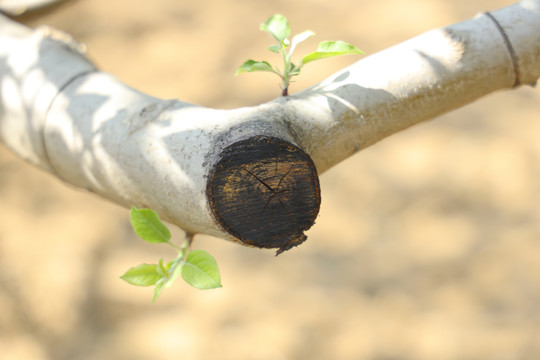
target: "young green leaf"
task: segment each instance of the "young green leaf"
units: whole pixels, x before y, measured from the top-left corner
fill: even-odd
[[[279,45],[273,44],[275,45],[271,45],[268,47],[268,51],[269,50],[277,54],[279,53],[279,51],[283,48]]]
[[[133,285],[140,286],[149,286],[154,285],[163,277],[158,271],[158,265],[154,264],[142,264],[138,266],[131,268],[122,275],[121,279]]]
[[[169,276],[168,269],[163,263],[163,259],[160,259],[157,267],[156,270],[160,276],[164,278],[168,278]]]
[[[199,289],[211,289],[221,287],[221,278],[217,264],[214,258],[207,252],[203,250],[194,250],[187,255],[186,261],[182,268],[181,274],[185,281],[192,286]]]
[[[324,41],[319,44],[317,51],[314,52],[307,55],[302,58],[302,64],[304,64],[317,60],[330,57],[349,54],[363,54],[363,52],[356,47],[343,41]]]
[[[165,287],[166,283],[167,282],[161,281],[157,283],[154,289],[154,295],[152,301],[153,304],[158,298]]]
[[[170,241],[171,235],[169,229],[161,222],[156,212],[150,209],[138,209],[133,206],[130,212],[130,219],[133,228],[139,237],[148,242],[153,243],[162,243]]]
[[[265,71],[270,72],[276,72],[272,67],[267,61],[257,61],[250,59],[243,63],[236,72],[235,75],[236,75],[247,72]]]
[[[292,55],[298,44],[304,41],[315,34],[312,31],[308,30],[294,36],[290,42],[288,38],[291,31],[289,23],[287,18],[280,14],[275,14],[260,25],[260,29],[271,34],[279,43],[268,47],[269,50],[277,54],[281,54],[284,66],[282,70],[272,67],[267,61],[260,61],[248,60],[236,71],[236,75],[246,72],[263,71],[272,72],[278,75],[281,79],[282,96],[288,96],[288,88],[291,82],[291,78],[299,74],[304,64],[317,60],[340,55],[351,54],[363,54],[363,52],[354,46],[342,41],[325,41],[320,43],[316,51],[303,57],[299,65],[294,65],[291,61]]]
[[[275,14],[266,20],[266,22],[260,25],[260,29],[272,35],[278,42],[283,43],[287,46],[286,41],[290,34],[291,29],[287,18],[280,14]]]
[[[292,38],[291,45],[289,52],[289,56],[291,56],[295,49],[298,44],[304,41],[310,37],[315,35],[315,33],[309,30],[308,30],[296,35]]]

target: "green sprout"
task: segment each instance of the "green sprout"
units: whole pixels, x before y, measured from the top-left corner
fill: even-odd
[[[192,233],[187,235],[183,245],[179,247],[170,241],[171,235],[169,230],[160,220],[156,212],[150,209],[139,209],[132,207],[130,213],[130,220],[133,228],[137,235],[149,243],[165,243],[176,249],[178,253],[175,259],[165,264],[162,258],[157,264],[141,264],[126,271],[120,278],[134,286],[155,286],[154,290],[153,303],[157,300],[163,289],[170,286],[180,274],[185,281],[192,286],[199,289],[211,289],[221,287],[221,277],[216,261],[209,253],[203,250],[190,250],[193,237]]]
[[[354,46],[343,41],[324,41],[319,44],[317,50],[303,57],[297,66],[291,60],[292,55],[298,44],[316,34],[309,30],[305,31],[294,36],[290,42],[289,38],[291,30],[288,20],[284,15],[276,14],[260,25],[260,30],[267,32],[278,42],[272,45],[267,49],[277,54],[281,54],[283,62],[283,70],[273,67],[268,61],[257,61],[250,59],[244,62],[238,69],[235,75],[247,72],[255,72],[257,71],[270,72],[277,74],[281,79],[282,96],[288,96],[288,88],[292,77],[298,75],[305,64],[317,60],[341,55],[352,54],[365,54]]]

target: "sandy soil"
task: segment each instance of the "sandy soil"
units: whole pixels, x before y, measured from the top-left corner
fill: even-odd
[[[536,359],[540,357],[540,94],[536,88],[497,93],[447,115],[394,136],[350,158],[321,176],[323,202],[321,213],[305,244],[276,258],[274,252],[251,249],[210,237],[198,237],[195,246],[212,252],[221,267],[224,288],[201,292],[179,282],[151,305],[151,289],[130,287],[118,278],[130,266],[172,256],[166,249],[144,244],[129,228],[128,211],[71,187],[20,161],[0,146],[0,358],[12,360],[183,359],[263,360],[330,359],[406,360],[411,359]],[[307,51],[324,39],[342,39],[357,45],[369,54],[436,27],[467,19],[479,12],[511,4],[510,0],[475,1],[395,0],[372,1],[318,0],[288,1],[208,0],[188,1],[81,0],[68,2],[50,12],[21,18],[29,26],[49,24],[66,31],[88,45],[90,57],[101,67],[133,86],[161,98],[175,98],[212,107],[229,108],[260,103],[279,95],[278,81],[267,74],[232,75],[244,59],[272,56],[265,50],[272,40],[258,31],[258,24],[277,11],[290,17],[294,32],[312,28],[319,36],[301,48]],[[346,57],[313,64],[291,88],[292,93],[319,81],[358,58]],[[183,233],[176,229],[174,237],[181,240]]]

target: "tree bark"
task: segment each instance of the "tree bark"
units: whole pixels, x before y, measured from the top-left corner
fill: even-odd
[[[320,83],[295,95],[282,97],[259,106],[229,110],[210,109],[175,100],[162,100],[144,94],[123,84],[111,75],[97,70],[83,55],[79,46],[65,35],[46,29],[32,31],[5,18],[0,19],[0,140],[17,155],[77,187],[86,189],[121,205],[153,208],[164,218],[191,233],[205,233],[259,247],[278,248],[279,253],[306,240],[304,233],[314,222],[320,205],[319,174],[356,152],[396,132],[464,105],[494,91],[535,84],[540,74],[540,0],[527,0],[492,13],[484,13],[471,20],[434,30],[368,57],[337,73]]]

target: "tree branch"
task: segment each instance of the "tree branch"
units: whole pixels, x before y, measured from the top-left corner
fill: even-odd
[[[484,13],[471,20],[434,30],[361,60],[307,90],[254,107],[226,110],[210,109],[175,100],[161,100],[144,94],[123,84],[111,75],[97,70],[81,53],[78,45],[64,35],[45,29],[32,31],[5,18],[0,17],[0,140],[19,156],[75,186],[86,189],[124,206],[151,207],[164,218],[191,233],[205,233],[255,246],[279,248],[281,252],[306,240],[303,232],[313,225],[320,203],[318,174],[358,151],[396,132],[464,105],[496,90],[535,84],[540,74],[540,0],[527,0],[489,14]]]

